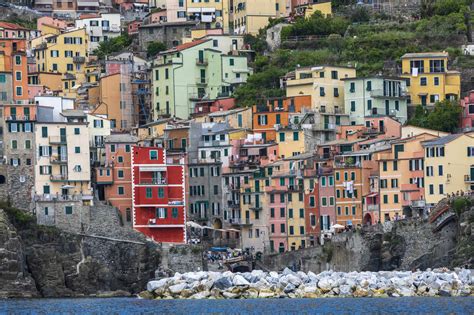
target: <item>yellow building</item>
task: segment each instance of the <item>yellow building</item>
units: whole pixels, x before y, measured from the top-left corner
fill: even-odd
[[[304,131],[296,129],[288,128],[283,128],[278,130],[277,129],[277,133],[276,142],[278,143],[279,151],[281,158],[287,158],[298,155],[305,152]]]
[[[376,155],[379,162],[380,185],[379,183],[380,205],[380,218],[382,222],[393,220],[398,217],[401,218],[404,212],[404,207],[410,207],[420,203],[424,203],[423,190],[424,184],[424,173],[423,166],[424,156],[422,142],[438,138],[429,134],[421,134],[410,138],[402,139],[392,142],[390,150],[384,151]]]
[[[186,0],[186,5],[187,15],[189,19],[194,20],[199,20],[205,27],[205,29],[223,29],[223,33],[229,33],[230,19],[230,12],[229,7],[230,1],[225,0],[217,1],[206,1]],[[206,35],[205,31],[204,34],[200,34],[196,33],[195,36],[201,36],[194,38],[199,38]]]
[[[254,35],[258,34],[259,30],[267,26],[270,18],[275,18],[286,17],[288,14],[286,0],[235,0],[233,3],[233,13],[231,16],[232,25],[235,34],[250,34]]]
[[[342,113],[344,110],[344,81],[340,79],[356,77],[356,69],[348,67],[330,66],[316,66],[314,67],[297,68],[294,72],[287,75],[286,86],[286,96],[291,97],[305,95],[310,95],[312,99],[312,108],[320,112],[333,113]]]
[[[321,2],[313,4],[309,4],[305,6],[305,18],[308,18],[312,16],[316,11],[320,11],[323,15],[324,16],[328,16],[332,15],[332,8],[331,1],[326,1],[328,2]]]
[[[425,166],[425,190],[426,202],[429,204],[436,204],[448,194],[470,191],[474,189],[474,134],[454,134],[424,142],[422,144],[424,148]]]
[[[137,134],[139,143],[152,143],[152,141],[156,139],[164,136],[164,131],[167,126],[168,122],[172,121],[172,118],[164,118],[141,126],[137,128]]]
[[[417,105],[433,105],[437,101],[448,99],[454,100],[460,98],[460,88],[461,76],[458,71],[448,71],[448,62],[449,54],[445,52],[433,52],[431,53],[409,53],[402,56],[402,77],[409,79],[407,82],[407,87],[409,95],[408,104]]]
[[[424,128],[416,126],[410,125],[406,125],[401,127],[401,138],[407,138],[416,136],[422,134],[429,134],[438,137],[443,137],[449,135],[449,133],[444,132],[436,130]]]
[[[249,108],[240,108],[222,111],[218,111],[210,113],[204,117],[204,122],[228,123],[231,128],[252,129],[252,108],[248,107]]]
[[[70,97],[75,97],[77,87],[86,81],[85,76],[85,65],[88,59],[87,50],[87,35],[85,29],[76,29],[56,35],[47,35],[36,39],[33,48],[38,72],[45,72],[58,73],[62,74],[62,82],[63,96]]]

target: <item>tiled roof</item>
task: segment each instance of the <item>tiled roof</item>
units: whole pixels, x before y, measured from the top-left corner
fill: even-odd
[[[435,139],[423,142],[423,146],[433,146],[444,145],[456,139],[462,135],[463,134],[450,134],[450,135]]]
[[[161,53],[162,54],[170,53],[171,52],[182,51],[196,46],[208,41],[210,41],[210,39],[207,39],[203,40],[197,40],[187,43],[180,45],[179,45]]]
[[[442,58],[447,57],[450,55],[446,52],[425,52],[421,53],[409,53],[405,54],[401,57],[402,59],[411,58],[435,58],[437,57]]]
[[[11,23],[7,22],[1,22],[0,20],[0,28],[8,29],[21,30],[28,30],[28,29],[16,24]]]
[[[138,140],[138,138],[129,134],[112,134],[110,135],[105,137],[105,142],[108,143],[136,143]]]

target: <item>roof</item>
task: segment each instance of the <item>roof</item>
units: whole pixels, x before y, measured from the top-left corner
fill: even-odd
[[[352,144],[366,140],[365,138],[363,139],[358,139],[351,141],[344,139],[339,139],[323,143],[319,146],[324,146],[339,145]]]
[[[197,25],[197,22],[193,21],[185,21],[181,22],[172,22],[156,23],[141,25],[140,28],[148,28],[159,27],[178,26],[184,26]]]
[[[86,115],[86,113],[84,111],[80,110],[76,110],[70,109],[72,110],[66,110],[62,111],[61,115],[67,117],[85,117]]]
[[[449,54],[446,52],[425,52],[421,53],[409,53],[405,54],[401,57],[402,59],[415,58],[442,58],[449,57]]]
[[[17,24],[6,22],[1,22],[0,20],[0,28],[10,29],[19,30],[30,30],[28,29],[23,27]]]
[[[96,18],[100,18],[101,16],[97,14],[81,14],[81,16],[77,19],[81,20],[86,19]]]
[[[375,75],[360,77],[354,77],[342,78],[340,79],[341,81],[348,80],[353,80],[351,81],[359,80],[374,79],[378,79],[385,80],[383,79],[394,80],[406,80],[405,78],[394,76]]]
[[[223,111],[219,111],[213,112],[208,114],[208,117],[217,117],[230,115],[247,110],[251,109],[249,107],[247,108],[240,108],[227,110]]]
[[[112,134],[110,135],[105,137],[105,142],[108,143],[134,143],[138,142],[138,138],[129,134]]]
[[[435,146],[444,145],[458,138],[464,134],[450,134],[450,135],[435,139],[426,141],[421,144],[424,146]]]
[[[159,54],[166,54],[171,52],[182,51],[199,45],[206,42],[210,41],[212,39],[206,39],[204,40],[197,40],[177,46],[165,51],[164,51]]]

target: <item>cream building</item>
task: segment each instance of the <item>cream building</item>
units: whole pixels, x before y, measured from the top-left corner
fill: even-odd
[[[287,75],[286,84],[286,96],[291,97],[305,95],[310,95],[312,99],[312,108],[319,112],[330,113],[344,113],[344,83],[343,79],[356,77],[356,69],[348,67],[324,66],[316,66],[314,67],[297,68],[294,72]]]
[[[97,115],[87,114],[87,118],[89,138],[89,142],[91,158],[91,162],[103,162],[105,159],[105,148],[104,144],[105,138],[111,134],[111,124],[110,120],[103,115]]]
[[[428,141],[422,143],[424,149],[425,165],[425,196],[427,204],[435,204],[445,197],[449,194],[471,191],[474,189],[474,134],[452,134],[450,135]]]
[[[270,18],[279,18],[288,16],[291,8],[287,0],[233,0],[233,5],[231,17],[234,34],[250,34],[254,35],[258,34],[259,30],[267,26]]]

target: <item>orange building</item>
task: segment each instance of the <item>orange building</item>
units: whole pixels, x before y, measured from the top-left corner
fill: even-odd
[[[125,134],[114,134],[105,138],[104,144],[106,157],[105,163],[96,169],[96,181],[99,200],[105,200],[113,206],[117,208],[126,224],[131,224],[132,214],[131,160],[131,147],[136,144],[138,140],[136,137]]]
[[[7,89],[12,92],[7,95],[11,95],[11,100],[5,100],[8,101],[18,103],[27,102],[29,98],[28,93],[28,68],[26,51],[27,47],[27,43],[26,34],[28,30],[20,26],[10,23],[0,22],[0,88],[4,93]],[[6,79],[9,73],[10,80]]]
[[[303,108],[311,109],[311,96],[307,95],[302,96],[286,97],[268,99],[265,105],[253,105],[253,132],[262,134],[262,139],[266,142],[276,141],[276,129],[282,127],[288,127],[289,117],[290,113],[301,112]]]

